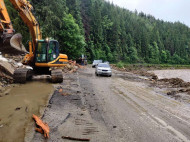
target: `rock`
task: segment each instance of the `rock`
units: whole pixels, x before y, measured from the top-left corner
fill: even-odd
[[[9,93],[5,93],[5,95],[9,95]]]
[[[113,128],[117,128],[117,126],[113,126]]]
[[[5,58],[9,58],[7,57],[10,55],[6,54],[4,56]]]
[[[0,61],[4,61],[7,62],[8,60],[1,55],[0,56]]]
[[[81,93],[81,91],[77,91],[77,93]]]
[[[21,107],[18,107],[14,110],[17,111],[21,109]]]
[[[3,84],[7,84],[7,81],[3,80],[2,82]]]
[[[152,78],[154,80],[158,80],[158,77],[155,75],[153,75]]]
[[[25,112],[29,113],[28,112],[28,107],[26,107],[25,110]]]
[[[20,67],[24,65],[22,63],[18,63],[16,64]]]
[[[77,71],[78,67],[79,66],[74,66],[74,70],[75,68]]]
[[[34,69],[32,67],[28,66],[25,67],[28,69]]]
[[[4,61],[0,61],[0,71],[8,75],[12,76],[14,73],[14,69],[10,63]]]
[[[8,62],[11,63],[13,62],[13,59],[9,59]]]

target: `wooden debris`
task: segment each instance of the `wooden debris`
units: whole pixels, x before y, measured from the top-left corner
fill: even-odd
[[[68,73],[72,73],[76,72],[79,68],[82,69],[84,68],[84,66],[77,64],[76,61],[69,60],[67,65],[63,68],[63,72]]]
[[[14,110],[17,111],[21,109],[21,107],[18,107]]]
[[[65,96],[71,95],[68,93],[63,93],[60,95]]]
[[[49,132],[50,132],[48,124],[43,122],[39,117],[33,114],[33,119],[34,119],[36,123],[39,128],[34,129],[36,130],[36,131],[41,133],[42,135],[43,133],[45,138],[49,138]]]
[[[62,93],[63,91],[63,89],[59,89],[59,93]]]
[[[73,140],[78,141],[90,141],[90,139],[82,138],[76,138],[68,136],[62,136],[63,139]]]

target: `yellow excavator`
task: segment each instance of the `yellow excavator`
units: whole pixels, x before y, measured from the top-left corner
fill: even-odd
[[[28,65],[32,67],[33,69],[20,68],[20,69],[15,70],[14,74],[14,78],[15,82],[21,83],[25,83],[28,79],[31,79],[34,74],[50,74],[52,82],[57,83],[61,82],[63,81],[63,77],[62,72],[60,69],[53,69],[53,68],[50,70],[51,67],[61,67],[65,66],[68,62],[68,56],[65,54],[60,54],[59,51],[59,45],[58,41],[51,39],[45,38],[47,39],[42,39],[42,35],[37,21],[32,12],[33,8],[29,1],[25,0],[9,0],[12,4],[13,6],[18,12],[20,16],[29,29],[32,39],[33,40],[29,42],[29,52],[27,52],[22,43],[22,38],[21,34],[15,34],[15,30],[14,30],[8,13],[5,5],[4,0],[0,0],[0,51],[4,54],[21,54],[26,53],[24,58],[22,62],[24,65]]]

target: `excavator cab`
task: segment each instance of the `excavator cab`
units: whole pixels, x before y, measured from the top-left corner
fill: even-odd
[[[58,41],[54,40],[40,40],[37,42],[36,51],[36,63],[46,63],[51,62],[57,59],[59,55],[59,45]]]

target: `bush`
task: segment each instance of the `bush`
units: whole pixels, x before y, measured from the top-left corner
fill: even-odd
[[[124,67],[124,63],[120,61],[121,62],[119,62],[115,65],[119,68],[123,68]]]

